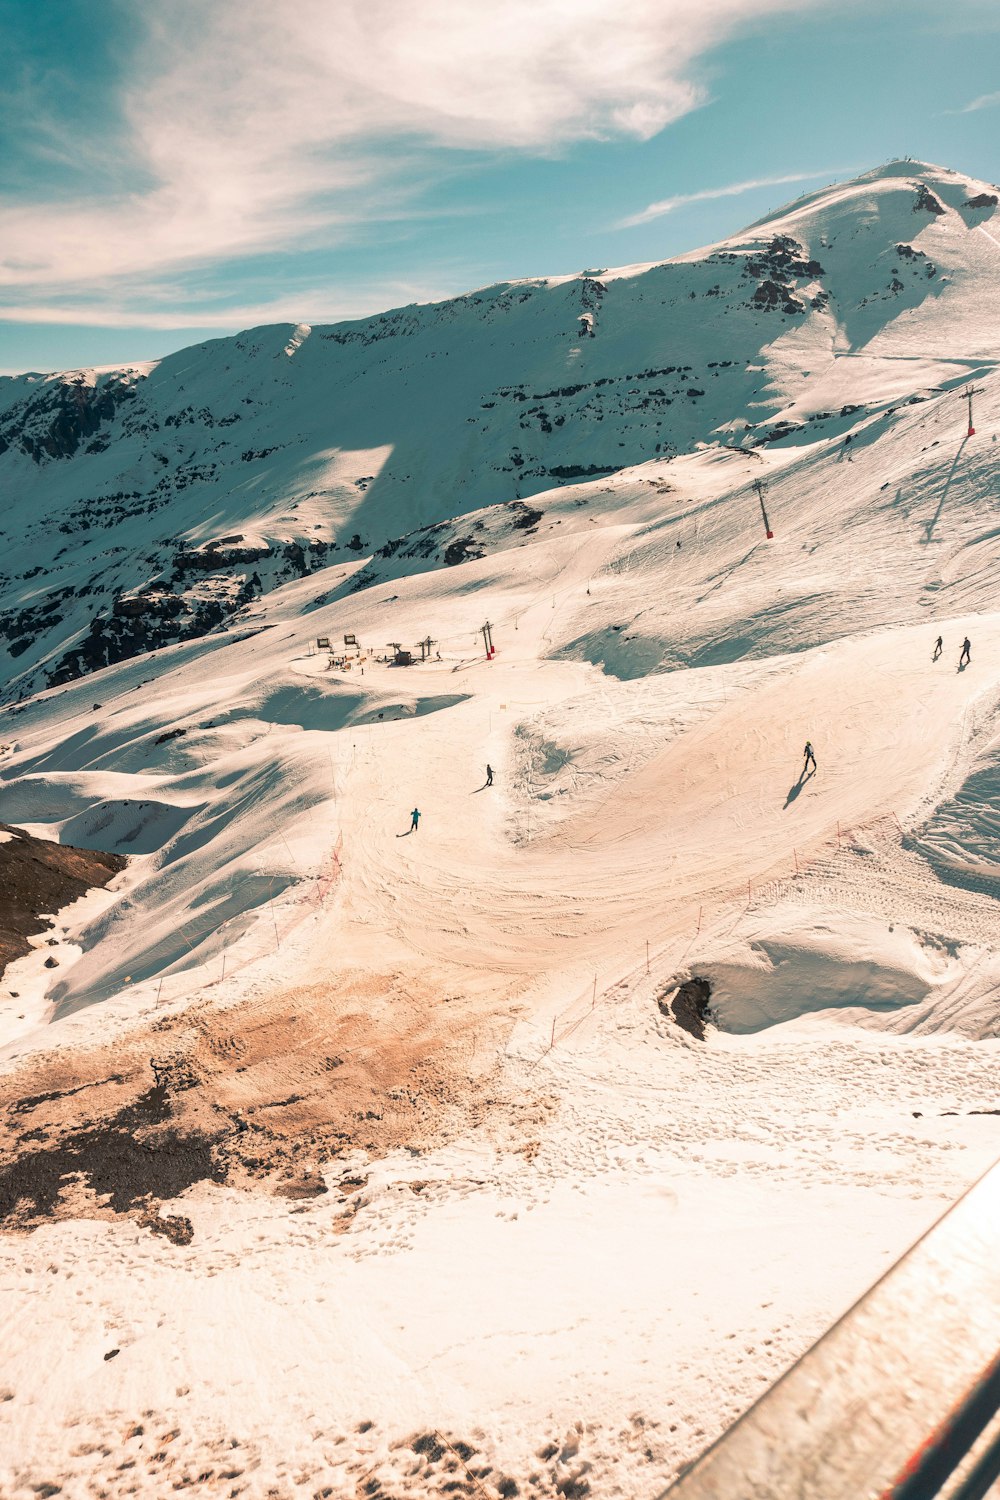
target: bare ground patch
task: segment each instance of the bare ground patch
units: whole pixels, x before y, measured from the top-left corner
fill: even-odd
[[[422,1152],[468,1127],[496,1120],[518,1140],[526,1101],[505,1102],[498,1093],[496,1056],[513,1020],[509,1009],[488,1012],[427,977],[356,972],[222,1008],[204,1001],[144,1024],[111,1045],[36,1057],[0,1080],[0,1227],[30,1228],[48,1217],[136,1215],[146,1223],[158,1203],[174,1198],[195,1182],[207,1180],[267,1190],[295,1200],[324,1191],[320,1165],[359,1147],[376,1156],[403,1146]]]
[[[51,925],[45,918],[78,898],[94,887],[104,886],[126,866],[127,860],[118,854],[83,849],[37,838],[16,827],[0,823],[0,831],[10,836],[0,843],[0,976],[8,963],[32,951],[27,937],[43,932]]]

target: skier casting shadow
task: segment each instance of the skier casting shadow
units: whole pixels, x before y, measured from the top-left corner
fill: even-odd
[[[957,670],[962,673],[967,665],[971,665],[971,642],[967,636],[963,641],[962,649]]]
[[[492,786],[494,774],[492,767],[487,763],[486,770],[486,779],[482,785],[472,794],[476,794]]]
[[[397,838],[406,837],[418,830],[419,820],[421,816],[419,809],[414,808],[411,813],[411,826],[405,833],[397,834]]]
[[[804,763],[797,782],[789,789],[784,806],[785,809],[796,799],[807,782],[816,772],[817,768],[816,761],[811,742],[807,741],[804,748]]]

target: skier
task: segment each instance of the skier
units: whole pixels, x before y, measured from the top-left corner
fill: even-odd
[[[943,649],[943,639],[941,635],[939,635],[936,641],[932,658],[933,661],[936,661],[942,653]]]
[[[807,741],[804,748],[804,757],[803,776],[809,768],[810,762],[814,773],[817,769],[817,765],[811,742]]]
[[[415,807],[411,813],[411,825],[410,832],[416,832],[418,829],[419,821],[421,814],[418,808]]]
[[[963,641],[959,664],[960,669],[966,663],[971,664],[971,644],[969,638],[966,636]]]
[[[488,787],[493,785],[493,775],[494,775],[492,767],[487,762],[486,769],[486,786]]]

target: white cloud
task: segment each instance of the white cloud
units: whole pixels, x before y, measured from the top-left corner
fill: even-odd
[[[478,5],[462,0],[321,0],[135,0],[141,29],[121,104],[128,137],[104,146],[129,164],[136,187],[112,197],[89,193],[86,178],[77,197],[10,204],[0,211],[0,284],[23,299],[95,288],[257,252],[336,244],[358,224],[391,211],[403,216],[437,166],[434,149],[549,153],[574,140],[629,136],[646,139],[702,102],[697,60],[742,25],[768,15],[817,7],[825,0],[618,0],[514,0]],[[95,160],[94,141],[88,140],[84,169]]]
[[[977,97],[960,109],[943,111],[947,114],[965,114],[1000,105],[1000,90]]]
[[[98,328],[137,328],[159,331],[202,329],[229,331],[275,323],[299,323],[305,314],[316,325],[367,317],[392,307],[442,300],[456,294],[456,285],[464,289],[468,280],[460,278],[454,287],[388,278],[368,287],[353,285],[347,297],[327,287],[298,288],[277,298],[222,307],[194,298],[179,298],[177,307],[158,308],[156,287],[143,292],[131,288],[129,300],[71,300],[49,303],[26,302],[0,310],[0,322],[48,325],[75,325]]]
[[[614,227],[621,229],[636,227],[693,203],[740,195],[759,188],[795,184],[819,179],[832,180],[852,168],[833,168],[809,172],[758,178],[724,186],[666,198],[653,203],[637,213],[620,220]]]

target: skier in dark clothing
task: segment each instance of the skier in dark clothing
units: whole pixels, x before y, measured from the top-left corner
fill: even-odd
[[[965,637],[963,641],[959,663],[959,667],[967,663],[971,664],[971,644],[969,638]]]
[[[486,769],[486,781],[485,785],[488,787],[493,785],[493,777],[494,775],[492,767],[487,762]]]
[[[936,661],[942,653],[943,649],[943,639],[941,635],[939,635],[936,641],[932,658],[933,661]]]
[[[807,741],[804,748],[804,758],[803,775],[808,769],[811,763],[814,773],[817,769],[816,761],[811,742]]]
[[[414,832],[418,830],[419,821],[421,814],[418,808],[414,808],[411,813],[411,827],[410,832]]]

